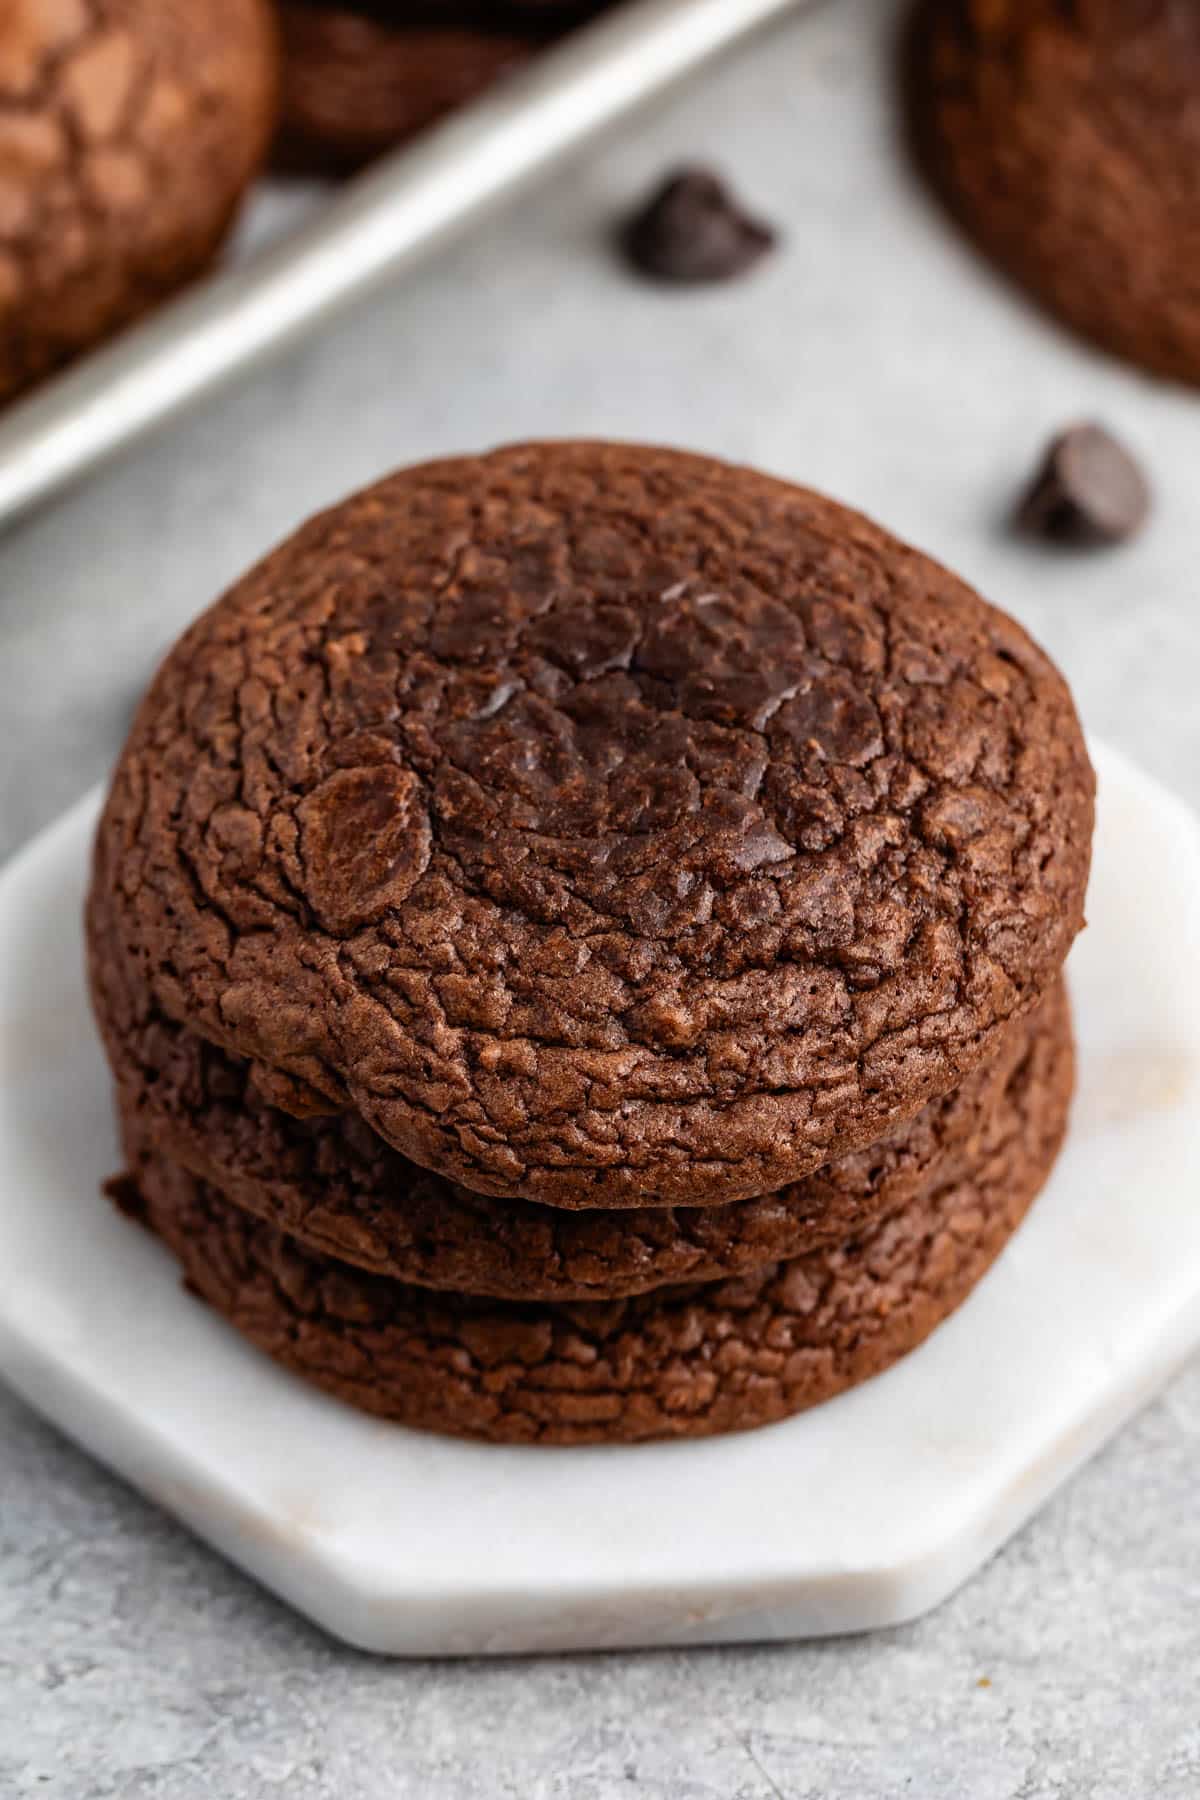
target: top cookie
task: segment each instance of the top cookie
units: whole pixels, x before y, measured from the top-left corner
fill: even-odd
[[[834,502],[743,468],[647,447],[565,443],[522,446],[403,471],[310,522],[197,621],[166,660],[136,716],[99,829],[91,906],[93,941],[170,1016],[258,1064],[265,1097],[293,1112],[353,1109],[402,1152],[482,1193],[577,1205],[709,1204],[765,1193],[876,1137],[960,1080],[1049,986],[1080,924],[1091,837],[1093,779],[1067,686],[1025,632],[938,566]]]
[[[947,203],[984,250],[1072,327],[1125,357],[1178,380],[1200,382],[1200,8],[1188,0],[1091,0],[1073,5],[1047,0],[921,0],[914,15],[910,47],[912,117],[924,163]]]

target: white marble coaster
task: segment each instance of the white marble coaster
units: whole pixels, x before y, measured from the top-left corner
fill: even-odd
[[[821,1634],[883,1626],[924,1612],[961,1582],[1200,1345],[1200,831],[1177,802],[1111,752],[1099,751],[1100,827],[1087,930],[1070,961],[1080,1047],[1080,1087],[1069,1144],[1051,1183],[1016,1239],[963,1309],[900,1367],[811,1414],[754,1434],[703,1443],[620,1449],[504,1449],[437,1439],[359,1417],[275,1368],[181,1289],[170,1257],[99,1198],[98,1184],[118,1166],[106,1079],[83,992],[79,919],[96,798],[84,801],[6,869],[0,892],[0,1371],[29,1402],[253,1575],[338,1636],[381,1652],[430,1654],[707,1642]]]

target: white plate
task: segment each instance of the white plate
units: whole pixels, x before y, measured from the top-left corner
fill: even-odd
[[[99,1198],[99,1183],[118,1166],[105,1071],[89,1017],[80,968],[80,910],[97,799],[89,798],[34,843],[0,878],[0,1369],[34,1406],[248,1571],[338,1636],[380,1652],[433,1654],[722,1641],[821,1634],[894,1624],[934,1606],[972,1572],[1200,1345],[1200,832],[1180,804],[1110,751],[1097,752],[1102,794],[1088,929],[1070,960],[1080,1048],[1080,1086],[1069,1143],[1051,1183],[1011,1246],[962,1310],[898,1368],[812,1413],[761,1432],[705,1443],[606,1449],[493,1448],[437,1439],[359,1417],[274,1367],[181,1290],[171,1258]]]

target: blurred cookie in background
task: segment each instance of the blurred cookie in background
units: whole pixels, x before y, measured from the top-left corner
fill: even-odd
[[[925,170],[950,210],[983,251],[1069,326],[1131,362],[1186,383],[1200,379],[1200,6],[1129,0],[1003,0],[920,0],[912,17],[907,46],[908,96],[915,142]]]
[[[218,249],[270,142],[276,115],[279,55],[275,22],[266,0],[206,0],[204,5],[166,5],[160,0],[8,0],[0,9],[0,400],[11,397],[143,313],[200,271]]]
[[[283,0],[284,84],[280,160],[293,166],[351,170],[408,138],[525,65],[536,52],[599,7],[598,0],[582,6],[575,0],[436,0],[354,0],[350,4],[328,5],[306,0]]]

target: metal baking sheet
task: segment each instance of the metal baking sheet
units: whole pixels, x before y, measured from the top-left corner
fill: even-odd
[[[303,194],[293,197],[304,221],[241,263],[235,262],[6,411],[0,421],[0,527],[172,413],[265,356],[433,245],[506,192],[726,45],[776,15],[815,0],[625,0],[624,4],[543,54],[531,67],[381,162],[310,210]]]

